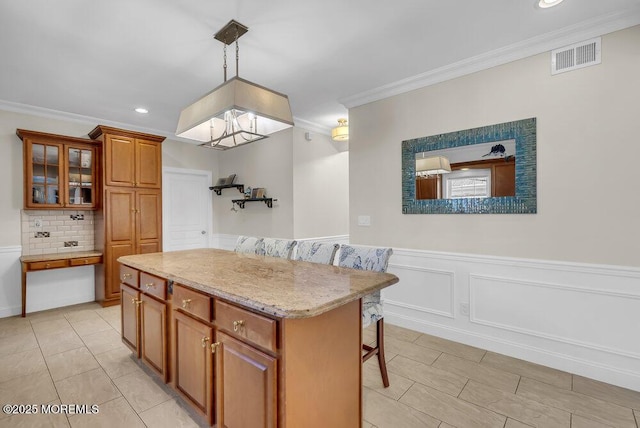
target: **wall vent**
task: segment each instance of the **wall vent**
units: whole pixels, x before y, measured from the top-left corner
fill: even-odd
[[[551,74],[553,75],[594,65],[601,63],[601,37],[592,39],[553,50],[551,53]]]

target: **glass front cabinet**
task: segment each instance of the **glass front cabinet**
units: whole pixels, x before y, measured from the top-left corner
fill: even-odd
[[[18,129],[16,133],[22,139],[24,148],[24,209],[97,209],[96,161],[97,149],[100,143],[91,140],[23,130]]]

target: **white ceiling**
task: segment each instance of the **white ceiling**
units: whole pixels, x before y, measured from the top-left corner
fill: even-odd
[[[324,132],[337,124],[336,119],[347,114],[347,108],[415,88],[640,23],[640,0],[567,0],[553,9],[538,9],[535,0],[234,0],[55,0],[1,1],[0,7],[0,108],[20,110],[31,106],[90,118],[166,135],[173,135],[181,109],[222,82],[222,44],[211,37],[232,18],[249,27],[249,32],[240,39],[240,77],[289,95],[296,125]],[[132,110],[141,105],[151,112],[143,116]],[[228,49],[233,76],[234,48]]]

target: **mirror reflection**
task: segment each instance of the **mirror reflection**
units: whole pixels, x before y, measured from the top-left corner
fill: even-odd
[[[415,190],[416,199],[445,199],[484,198],[516,195],[516,182],[515,178],[516,164],[516,139],[507,140],[421,152],[415,154],[416,169]]]

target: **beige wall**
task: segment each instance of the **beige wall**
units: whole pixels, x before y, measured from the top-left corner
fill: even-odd
[[[311,142],[305,139],[306,130],[294,127],[293,140],[293,198],[295,202],[294,207],[294,237],[299,238],[309,238],[342,235],[348,235],[349,198],[348,143],[331,141],[330,137],[321,134],[311,133]]]
[[[350,110],[350,220],[351,242],[440,251],[636,266],[640,266],[639,193],[636,188],[640,150],[638,125],[640,90],[640,26],[602,36],[602,64],[554,76],[550,76],[550,53],[545,53],[446,82],[355,108]],[[402,215],[401,210],[401,140],[522,119],[537,116],[538,213],[531,215]],[[356,225],[358,215],[371,215],[372,227],[360,227]]]
[[[231,211],[232,205],[231,200],[244,197],[235,189],[225,189],[220,196],[214,194],[214,229],[216,233],[236,235],[250,235],[289,238],[293,237],[293,184],[292,161],[292,128],[271,135],[266,139],[219,153],[219,170],[214,175],[214,182],[220,177],[225,177],[232,173],[236,173],[236,182],[253,188],[262,187],[266,189],[267,196],[279,199],[270,210],[263,202],[246,203],[244,210]]]

